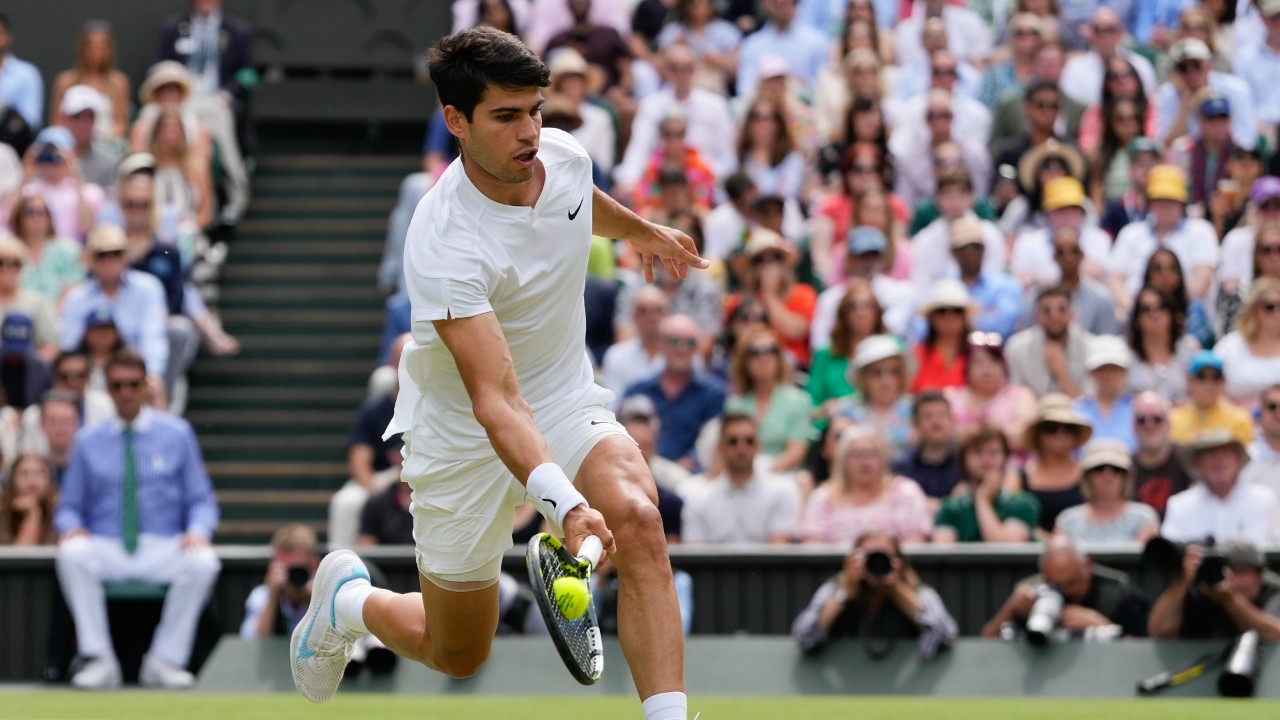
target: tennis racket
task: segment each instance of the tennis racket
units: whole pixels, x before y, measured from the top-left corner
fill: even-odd
[[[1201,676],[1224,661],[1226,652],[1220,651],[1203,655],[1180,669],[1163,672],[1139,682],[1137,686],[1138,695],[1150,695],[1166,689],[1179,686]]]
[[[593,603],[590,599],[590,575],[601,557],[603,546],[598,537],[591,536],[584,540],[578,557],[572,556],[557,537],[544,533],[539,533],[529,541],[526,552],[526,564],[533,593],[558,652],[573,677],[581,684],[591,685],[601,678],[603,670],[603,643]],[[576,619],[566,618],[559,608],[553,588],[554,581],[566,577],[581,579],[588,588],[588,602],[586,612]]]

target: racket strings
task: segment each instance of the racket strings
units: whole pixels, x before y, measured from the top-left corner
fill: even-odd
[[[580,617],[572,620],[564,616],[555,600],[554,582],[563,577],[582,578],[578,572],[566,568],[552,549],[544,547],[539,557],[542,573],[543,591],[549,600],[558,628],[574,659],[584,671],[590,672],[593,652],[590,633],[594,612],[590,609]]]

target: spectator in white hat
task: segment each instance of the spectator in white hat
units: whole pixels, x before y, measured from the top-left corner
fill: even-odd
[[[97,118],[109,110],[110,104],[102,94],[88,85],[75,85],[66,90],[59,104],[57,123],[70,131],[75,142],[74,150],[84,179],[109,191],[114,186],[116,178],[116,168],[123,154],[120,143],[102,137],[97,130]]]
[[[1055,533],[1070,538],[1073,543],[1144,542],[1159,533],[1159,519],[1155,511],[1144,503],[1132,501],[1133,491],[1130,453],[1123,443],[1108,438],[1091,441],[1085,448],[1081,468],[1082,472],[1081,489],[1086,503],[1066,509],[1059,514],[1055,523]]]
[[[1123,340],[1116,336],[1095,336],[1089,341],[1085,364],[1092,381],[1093,391],[1076,399],[1074,403],[1074,409],[1092,425],[1094,438],[1115,440],[1123,443],[1127,453],[1137,449],[1137,442],[1133,422],[1133,399],[1128,390],[1128,369],[1132,360],[1131,352]]]
[[[1245,81],[1231,74],[1218,72],[1213,69],[1214,58],[1212,52],[1204,42],[1195,38],[1185,38],[1175,42],[1169,53],[1174,65],[1173,78],[1159,87],[1155,97],[1157,112],[1157,140],[1167,146],[1183,134],[1200,137],[1200,121],[1196,114],[1204,101],[1216,96],[1227,100],[1231,108],[1231,137],[1238,146],[1251,149],[1257,145],[1258,131],[1254,118],[1252,93]]]

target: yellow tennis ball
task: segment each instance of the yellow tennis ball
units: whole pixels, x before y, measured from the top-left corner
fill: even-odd
[[[589,594],[587,586],[581,579],[574,577],[562,577],[553,582],[553,591],[556,603],[564,617],[571,620],[579,618],[586,612],[589,601]]]

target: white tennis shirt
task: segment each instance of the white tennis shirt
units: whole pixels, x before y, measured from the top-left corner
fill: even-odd
[[[593,185],[590,158],[576,139],[560,130],[542,129],[538,155],[546,170],[545,186],[533,208],[501,204],[484,196],[467,177],[459,157],[417,206],[407,234],[404,261],[406,287],[411,299],[412,337],[399,362],[400,389],[394,416],[385,436],[404,431],[411,451],[446,459],[475,459],[493,454],[487,435],[478,421],[453,357],[436,332],[431,321],[471,317],[493,311],[506,337],[522,393],[543,432],[583,404],[607,401],[609,393],[594,385],[592,368],[585,346],[584,289],[591,234]]]

